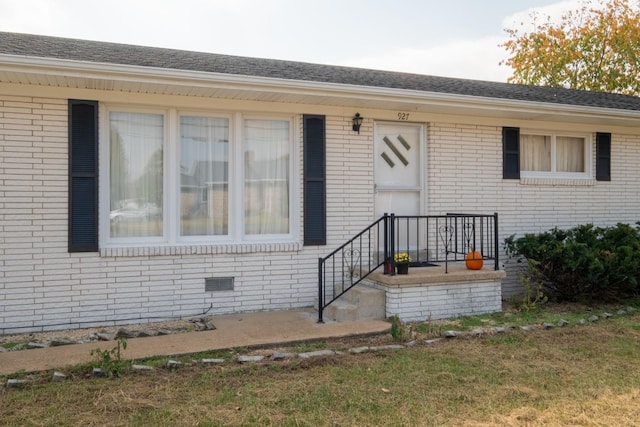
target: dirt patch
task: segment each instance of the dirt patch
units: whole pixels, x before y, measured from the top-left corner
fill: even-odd
[[[43,332],[37,332],[18,334],[12,334],[0,335],[0,346],[12,350],[21,350],[26,349],[26,343],[49,343],[56,340],[72,341],[77,343],[94,342],[99,340],[98,334],[110,335],[114,336],[121,330],[125,330],[134,333],[144,332],[150,335],[157,335],[161,333],[169,333],[173,334],[177,333],[192,332],[198,329],[197,323],[202,324],[202,320],[208,320],[201,318],[191,318],[168,321],[140,324],[136,324],[113,326],[104,326],[89,328],[73,329]]]

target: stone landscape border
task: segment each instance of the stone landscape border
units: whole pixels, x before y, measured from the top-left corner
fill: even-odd
[[[416,339],[403,344],[394,344],[378,346],[365,346],[350,348],[345,351],[340,351],[328,349],[306,352],[275,352],[269,356],[245,354],[236,356],[230,361],[221,358],[211,359],[205,358],[189,363],[171,359],[170,358],[164,368],[172,370],[196,364],[207,365],[221,365],[234,362],[240,364],[273,362],[296,359],[309,359],[319,357],[329,357],[339,355],[350,354],[354,355],[371,352],[400,350],[420,344]],[[441,337],[432,338],[423,340],[423,344],[432,345],[444,340],[456,338],[468,338],[501,335],[518,330],[527,332],[548,330],[558,327],[565,327],[570,325],[569,321],[562,319],[555,323],[546,323],[527,325],[518,327],[514,326],[479,328],[468,331],[447,330],[443,332]],[[625,315],[633,313],[636,309],[629,306],[624,309],[620,309],[614,314],[607,312],[597,315],[592,315],[588,318],[579,320],[575,326],[587,325],[603,319],[609,319],[617,315]],[[18,388],[30,383],[29,379],[9,378],[5,384],[5,388]],[[143,364],[134,364],[129,367],[132,372],[150,372],[160,368]],[[64,373],[54,370],[51,382],[63,382],[68,378]],[[103,377],[107,375],[99,368],[93,368],[93,377]]]

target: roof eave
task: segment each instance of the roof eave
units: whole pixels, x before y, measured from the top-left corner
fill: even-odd
[[[282,102],[305,103],[315,100],[318,104],[355,107],[365,102],[370,108],[379,108],[390,105],[409,111],[421,111],[456,112],[463,114],[496,116],[497,114],[538,116],[549,119],[604,118],[635,125],[640,117],[640,111],[499,98],[436,92],[300,80],[175,69],[139,66],[14,55],[0,54],[0,82],[4,73],[27,76],[40,76],[67,79],[74,87],[101,88],[94,82],[135,83],[140,93],[157,93],[157,86],[167,87],[167,92],[182,92],[186,89],[198,88],[243,93],[242,99],[251,99],[251,92],[255,100],[262,100],[276,94]],[[93,85],[87,85],[86,81],[94,81]]]

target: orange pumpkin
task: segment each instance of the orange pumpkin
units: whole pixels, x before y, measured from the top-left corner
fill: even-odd
[[[476,251],[472,251],[467,254],[465,264],[466,262],[466,267],[471,270],[478,270],[482,269],[483,265],[483,261],[481,252]]]

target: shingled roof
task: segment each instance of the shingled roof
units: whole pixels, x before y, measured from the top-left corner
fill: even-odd
[[[50,58],[99,63],[181,70],[325,83],[352,85],[356,86],[471,96],[478,97],[613,109],[640,111],[640,97],[598,92],[492,82],[385,71],[338,66],[226,55],[111,43],[16,33],[0,32],[0,55],[13,55],[27,57]]]

